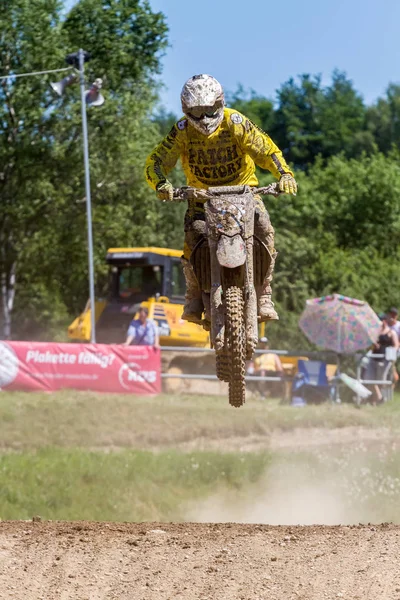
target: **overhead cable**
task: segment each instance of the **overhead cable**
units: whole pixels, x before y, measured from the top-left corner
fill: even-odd
[[[0,76],[0,80],[17,78],[24,77],[33,76],[37,75],[55,73],[60,72],[67,71],[71,70],[71,67],[67,67],[65,68],[57,69],[42,71],[25,73],[8,75],[6,76]]]

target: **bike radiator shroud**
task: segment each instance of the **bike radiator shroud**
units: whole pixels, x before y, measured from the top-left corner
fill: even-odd
[[[207,225],[204,234],[193,250],[190,260],[193,266],[200,288],[208,294],[211,290],[211,266],[208,234],[210,242],[219,240],[217,253],[220,262],[231,268],[240,267],[245,261],[246,255],[243,241],[253,236],[253,274],[255,287],[261,286],[272,261],[268,248],[254,235],[254,226],[251,222],[254,218],[254,197],[248,186],[243,186],[242,193],[238,193],[238,189],[236,185],[234,188],[227,187],[209,188],[217,196],[207,201],[205,207]]]

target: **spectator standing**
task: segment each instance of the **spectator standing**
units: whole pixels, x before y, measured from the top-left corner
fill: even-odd
[[[393,307],[388,311],[387,316],[387,321],[389,326],[392,330],[396,332],[398,338],[400,339],[400,323],[398,320],[398,312],[397,308]]]
[[[377,354],[386,355],[386,348],[393,347],[397,351],[399,347],[399,339],[395,330],[389,326],[389,316],[385,314],[379,316],[382,322],[380,334],[377,341],[373,346],[373,353]],[[370,362],[371,372],[371,378],[368,373],[366,378],[380,381],[387,377],[387,369],[390,361],[387,360],[385,355],[381,358],[375,358]],[[380,403],[384,401],[384,400],[381,388],[377,384],[373,386],[374,388],[374,401]]]
[[[126,341],[125,341],[124,345],[145,345],[159,347],[159,338],[157,325],[153,320],[148,318],[148,308],[141,306],[138,313],[138,318],[132,320],[128,329]]]
[[[398,309],[392,306],[388,312],[388,324],[391,330],[395,331],[399,340],[400,340],[400,323],[398,320]],[[394,366],[393,376],[394,380],[395,385],[399,379],[399,375],[397,371],[396,366]],[[399,349],[398,352],[399,355]]]

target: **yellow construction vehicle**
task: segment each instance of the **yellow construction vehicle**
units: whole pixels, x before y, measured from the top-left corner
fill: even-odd
[[[181,320],[185,293],[185,281],[180,261],[181,251],[154,247],[135,248],[112,248],[108,250],[106,260],[110,267],[109,286],[107,299],[96,301],[95,309],[96,329],[96,342],[121,344],[125,341],[129,324],[136,314],[140,305],[149,308],[149,318],[153,319],[158,325],[161,346],[181,346],[197,348],[209,347],[209,334],[201,326]],[[213,354],[201,352],[187,352],[168,350],[162,352],[162,372],[173,374],[192,373],[215,374],[215,360]],[[74,320],[68,329],[68,337],[73,341],[89,341],[91,332],[91,309],[89,301],[82,314]],[[174,378],[164,380],[164,390],[172,392],[181,391],[190,391],[194,386],[198,386],[199,382]],[[216,382],[200,382],[203,390],[210,383],[215,387]]]
[[[141,305],[149,308],[149,317],[158,324],[161,346],[181,346],[204,347],[209,344],[209,335],[201,326],[181,320],[185,293],[185,282],[180,262],[181,252],[177,250],[153,247],[143,248],[110,248],[105,259],[110,266],[109,292],[106,301],[97,301],[95,306],[96,328],[96,343],[121,343],[125,341],[129,324]],[[84,311],[68,328],[68,337],[75,341],[90,341],[91,306],[88,302]]]

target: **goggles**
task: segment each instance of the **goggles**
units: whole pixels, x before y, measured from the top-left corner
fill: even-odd
[[[190,108],[188,112],[193,119],[198,120],[204,119],[206,117],[211,118],[215,116],[223,105],[219,103],[212,106],[202,106]]]

